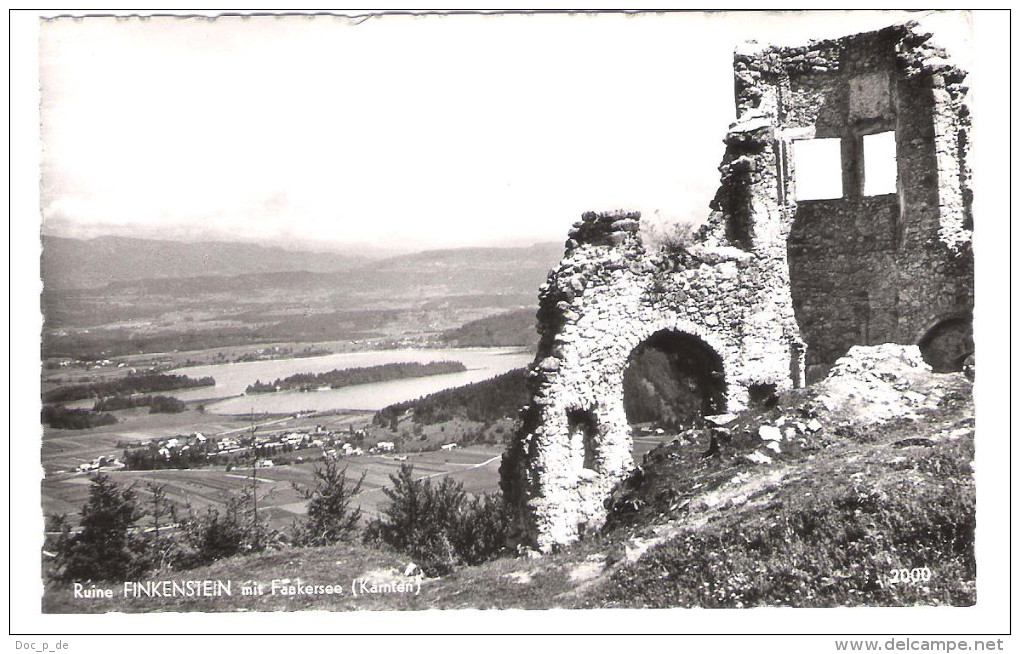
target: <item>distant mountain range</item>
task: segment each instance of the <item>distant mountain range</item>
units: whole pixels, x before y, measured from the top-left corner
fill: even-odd
[[[187,243],[109,237],[86,240],[45,237],[42,263],[44,284],[41,300],[45,324],[44,350],[48,355],[98,359],[116,354],[193,349],[273,342],[313,342],[378,338],[427,340],[449,329],[439,340],[464,345],[533,344],[534,316],[539,288],[562,255],[562,245],[543,244],[526,247],[446,249],[373,259],[331,253],[299,252],[248,244],[203,242]],[[502,313],[506,315],[454,330],[465,323]]]
[[[352,282],[378,288],[413,287],[423,285],[442,285],[447,287],[508,292],[523,289],[530,293],[537,291],[535,278],[543,276],[562,257],[563,246],[559,244],[540,244],[527,247],[493,248],[470,248],[435,250],[378,259],[343,254],[289,250],[245,243],[160,241],[108,236],[85,240],[43,235],[42,276],[48,290],[100,287],[158,289],[165,292],[233,291],[255,287],[305,288],[346,286]]]
[[[341,254],[302,252],[245,243],[217,242],[186,242],[140,239],[115,236],[104,236],[86,240],[52,236],[42,236],[42,272],[45,283],[53,288],[77,288],[100,287],[112,282],[134,281],[146,279],[244,275],[256,273],[305,271],[314,272],[328,272],[350,270],[366,263],[367,258]]]

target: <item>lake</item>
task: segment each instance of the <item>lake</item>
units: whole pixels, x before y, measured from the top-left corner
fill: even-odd
[[[271,413],[291,413],[300,411],[340,409],[377,410],[394,403],[410,400],[438,391],[487,379],[530,364],[535,356],[525,348],[504,347],[498,348],[399,349],[343,353],[314,357],[198,366],[175,369],[169,374],[183,374],[194,377],[213,376],[217,386],[175,391],[173,395],[183,400],[227,398],[206,404],[206,411],[218,414]],[[307,392],[293,391],[236,396],[257,380],[267,383],[299,373],[320,373],[338,369],[375,366],[389,363],[408,362],[426,363],[445,360],[460,361],[469,369],[463,372],[353,386],[337,389]]]

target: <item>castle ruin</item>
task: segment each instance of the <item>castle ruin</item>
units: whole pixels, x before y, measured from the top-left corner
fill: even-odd
[[[523,424],[503,459],[500,482],[525,541],[547,551],[604,524],[608,493],[634,469],[631,432],[625,408],[624,374],[636,351],[651,345],[674,353],[705,414],[742,410],[761,396],[813,383],[852,346],[885,343],[918,344],[935,371],[958,370],[972,353],[973,262],[969,146],[970,124],[963,73],[916,23],[797,47],[743,46],[734,57],[737,120],[726,135],[720,185],[707,221],[687,244],[668,251],[646,252],[639,234],[639,213],[587,213],[570,231],[563,259],[540,292],[538,353],[529,375],[531,402],[522,412]]]

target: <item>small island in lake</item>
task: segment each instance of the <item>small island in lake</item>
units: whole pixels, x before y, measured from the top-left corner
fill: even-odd
[[[308,391],[336,389],[349,386],[463,372],[467,370],[463,363],[456,361],[438,361],[428,363],[408,362],[392,363],[375,366],[332,370],[324,373],[300,373],[269,383],[262,383],[259,379],[246,388],[246,393],[265,393],[294,390]]]

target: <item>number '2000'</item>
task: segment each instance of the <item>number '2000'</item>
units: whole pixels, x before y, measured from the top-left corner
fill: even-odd
[[[916,583],[930,581],[932,577],[932,571],[927,567],[909,569],[901,568],[892,570],[890,583],[896,584],[903,583]]]

